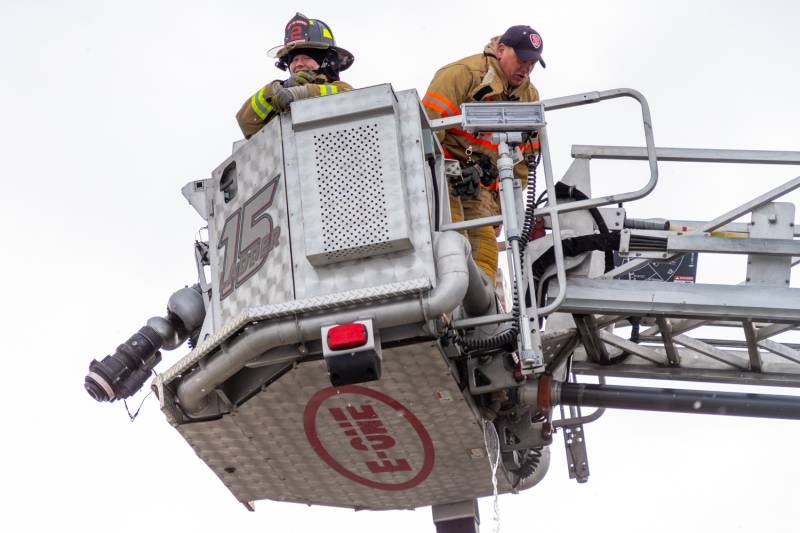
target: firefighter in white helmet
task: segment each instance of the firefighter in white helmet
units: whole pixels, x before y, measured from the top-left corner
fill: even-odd
[[[322,21],[308,18],[298,12],[286,25],[284,43],[268,51],[268,56],[278,58],[276,66],[282,70],[289,70],[290,76],[287,80],[275,80],[266,85],[254,94],[243,104],[236,117],[243,134],[247,139],[257,132],[276,115],[287,110],[293,101],[311,97],[333,95],[340,92],[353,90],[350,85],[339,80],[339,72],[346,69],[353,63],[354,57],[350,52],[337,46],[330,28]]]

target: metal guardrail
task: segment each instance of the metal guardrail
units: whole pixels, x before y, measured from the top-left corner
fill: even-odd
[[[546,111],[569,108],[627,96],[638,101],[641,108],[646,147],[620,146],[598,146],[576,145],[572,147],[572,157],[586,159],[647,160],[650,172],[648,182],[638,190],[583,200],[561,203],[557,201],[546,125],[538,130],[548,203],[545,207],[536,210],[537,215],[550,217],[552,235],[560,235],[560,214],[622,203],[642,198],[653,191],[658,181],[658,161],[800,165],[800,152],[780,151],[663,148],[655,148],[649,108],[646,99],[635,90],[623,89],[586,93],[542,101]],[[707,222],[700,222],[685,232],[685,239],[734,224],[735,220],[800,187],[799,176]],[[560,239],[556,238],[553,243],[556,276],[558,280],[557,296],[539,309],[538,305],[530,310],[533,316],[547,315],[559,309],[566,300],[568,286],[563,247]],[[442,229],[460,230],[496,224],[502,221],[502,217],[487,217],[453,224],[444,225]],[[636,259],[604,274],[601,278],[608,280],[646,264],[648,259]],[[464,326],[473,322],[482,324],[507,321],[510,315],[497,314],[492,317],[462,320]],[[432,121],[432,126],[437,129],[461,125],[461,116]],[[524,280],[517,280],[522,290],[531,283],[529,269],[525,269]],[[792,246],[783,253],[790,254],[795,250]],[[733,243],[741,249],[742,243]],[[670,258],[681,254],[672,253]]]
[[[545,179],[549,201],[547,206],[536,211],[541,215],[552,215],[553,234],[560,234],[558,214],[629,201],[646,196],[655,188],[658,178],[656,150],[653,136],[650,111],[646,98],[640,92],[626,88],[620,88],[611,90],[590,92],[541,101],[547,111],[551,111],[590,104],[612,99],[627,97],[637,100],[640,104],[645,138],[645,156],[649,162],[650,174],[648,181],[642,188],[634,191],[580,201],[557,204],[546,126],[539,130],[539,135]],[[539,315],[548,314],[556,310],[565,297],[565,271],[563,251],[560,240],[554,239],[555,263],[561,292],[551,304],[536,310]],[[442,230],[462,230],[496,224],[501,221],[501,217],[486,217],[458,223],[443,225]],[[431,121],[431,127],[434,131],[463,124],[461,115]]]
[[[548,206],[537,210],[537,214],[544,216],[551,215],[551,222],[554,235],[560,235],[558,214],[625,202],[641,198],[652,192],[658,181],[658,167],[649,106],[645,97],[640,93],[632,89],[621,88],[607,91],[586,93],[543,101],[546,110],[550,111],[579,106],[622,97],[629,97],[638,101],[641,108],[646,147],[646,156],[649,163],[650,175],[648,182],[641,189],[625,193],[560,204],[556,200],[555,187],[549,155],[549,144],[545,126],[540,132],[540,141],[548,198]],[[566,296],[566,274],[561,240],[556,238],[554,242],[554,251],[557,277],[560,291],[553,302],[537,310],[537,314],[544,315],[554,312],[561,304]]]

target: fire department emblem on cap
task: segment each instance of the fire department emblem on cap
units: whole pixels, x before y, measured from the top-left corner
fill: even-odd
[[[531,43],[535,49],[537,49],[541,47],[542,43],[541,37],[537,34],[533,33],[529,36]]]

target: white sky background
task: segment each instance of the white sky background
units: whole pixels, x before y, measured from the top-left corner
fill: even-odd
[[[81,387],[90,359],[105,356],[154,315],[163,315],[169,294],[196,279],[191,244],[202,221],[179,193],[190,179],[203,179],[230,153],[231,142],[241,137],[233,115],[244,100],[264,83],[282,74],[263,53],[282,41],[284,24],[298,10],[330,24],[340,45],[354,53],[357,61],[342,77],[356,87],[392,82],[395,88],[424,90],[438,66],[480,51],[487,40],[513,24],[530,24],[543,35],[548,69],[536,69],[532,76],[544,98],[618,87],[636,87],[649,99],[658,146],[800,150],[800,79],[797,75],[799,7],[795,2],[567,2],[397,2],[385,5],[338,2],[73,2],[0,0],[0,141],[4,208],[0,214],[4,237],[2,326],[5,421],[0,442],[0,528],[4,531],[281,531],[433,531],[429,510],[372,513],[262,502],[248,514],[164,419],[153,396],[147,400],[137,421],[131,425],[121,404],[97,405]],[[522,494],[500,498],[503,531],[555,528],[564,531],[797,531],[800,422],[628,413],[617,411],[586,427],[592,476],[585,486],[568,480],[561,437],[556,438],[550,472],[540,485]],[[799,174],[797,167],[764,168],[662,164],[662,180],[652,198],[628,207],[635,215],[709,219]],[[567,169],[570,144],[642,144],[637,105],[622,101],[548,115],[556,175]],[[598,166],[594,193],[637,189],[646,179],[645,164]],[[709,268],[700,269],[701,281],[737,283],[744,275],[743,263]],[[484,532],[492,529],[491,501],[481,501]],[[178,359],[185,349],[165,354],[165,367]]]

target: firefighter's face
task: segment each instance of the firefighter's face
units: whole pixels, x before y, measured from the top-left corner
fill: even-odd
[[[510,87],[518,87],[527,80],[535,65],[535,62],[525,62],[520,60],[517,56],[513,48],[501,43],[497,45],[496,54],[500,67],[509,83]]]
[[[294,74],[302,70],[303,71],[313,72],[319,69],[320,65],[314,59],[307,55],[303,54],[298,54],[293,57],[289,67],[291,73]]]

